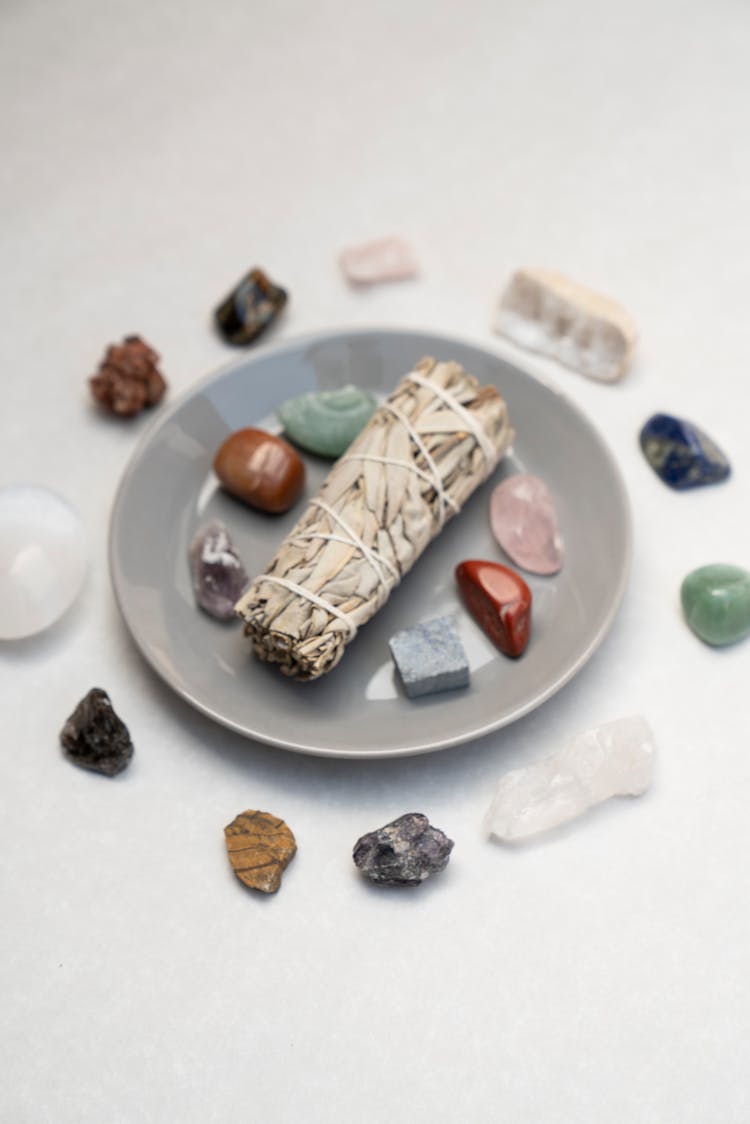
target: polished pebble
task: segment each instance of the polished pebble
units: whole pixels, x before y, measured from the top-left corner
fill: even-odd
[[[224,299],[215,311],[215,320],[219,331],[226,341],[234,345],[247,345],[252,343],[266,331],[284,308],[288,299],[288,292],[272,282],[262,270],[255,268],[248,272]]]
[[[708,435],[692,423],[667,414],[655,414],[645,423],[640,432],[640,445],[646,460],[664,483],[677,490],[684,490],[721,482],[729,476],[731,469],[728,459]]]
[[[234,496],[256,508],[269,513],[283,513],[293,506],[301,494],[305,480],[304,464],[296,451],[284,440],[263,430],[250,427],[233,432],[221,445],[214,458],[214,470],[224,488]]]
[[[234,612],[234,607],[249,583],[248,576],[225,525],[217,519],[197,531],[190,544],[189,559],[192,586],[197,605],[214,618],[225,621],[238,619]]]
[[[750,572],[735,565],[723,564],[711,564],[696,569],[686,576],[681,585],[681,602],[686,621],[694,633],[711,646],[725,646],[739,641],[750,634]]]
[[[554,574],[561,569],[563,558],[563,544],[553,500],[544,482],[532,474],[518,473],[504,480],[494,488],[490,498],[490,519],[493,535],[515,564],[527,571],[542,575]]]
[[[344,249],[339,256],[340,267],[349,282],[356,285],[366,285],[415,278],[418,273],[418,265],[412,246],[400,237],[387,237],[381,239]]]
[[[511,569],[495,562],[478,560],[467,560],[456,566],[455,577],[466,607],[483,630],[500,650],[509,657],[516,658],[522,655],[527,646],[530,634],[532,595],[529,588],[520,576]]]
[[[339,389],[328,391],[311,392],[287,401],[280,406],[277,411],[286,435],[298,445],[320,456],[338,458],[345,452],[367,423],[374,412],[377,404],[375,398],[367,392],[350,384]]]
[[[83,586],[88,565],[87,537],[79,517],[69,504],[54,492],[40,486],[20,484],[0,488],[0,640],[16,639],[29,636],[46,629],[61,617],[77,598]]]

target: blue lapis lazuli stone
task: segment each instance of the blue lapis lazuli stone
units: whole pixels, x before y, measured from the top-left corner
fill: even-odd
[[[645,424],[640,433],[640,444],[647,461],[662,480],[674,489],[682,490],[717,483],[727,478],[731,470],[729,460],[709,436],[692,423],[667,414],[655,414]]]

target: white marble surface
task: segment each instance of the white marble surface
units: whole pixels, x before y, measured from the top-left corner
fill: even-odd
[[[282,3],[64,0],[6,0],[0,7],[0,355],[3,393],[0,485],[25,480],[56,487],[77,506],[93,541],[93,566],[82,598],[67,619],[39,639],[1,645],[0,862],[0,1119],[11,1124],[204,1124],[244,1118],[286,1122],[504,1120],[534,1124],[746,1124],[750,1116],[746,1050],[750,1021],[748,646],[710,652],[685,629],[678,607],[678,585],[689,568],[714,560],[750,564],[748,390],[750,8],[729,0],[635,0],[619,5],[510,0]],[[192,712],[155,679],[130,645],[110,594],[105,547],[111,497],[142,427],[103,420],[89,404],[85,382],[108,342],[138,330],[160,350],[173,397],[233,355],[210,331],[209,311],[247,266],[258,263],[292,290],[292,303],[274,339],[340,325],[397,324],[446,330],[502,350],[488,327],[499,288],[518,264],[547,265],[612,294],[634,314],[642,334],[633,371],[620,386],[599,386],[537,359],[526,364],[556,382],[599,424],[620,461],[636,509],[633,579],[611,637],[580,676],[537,713],[478,744],[418,758],[359,763],[303,758],[243,741]],[[613,801],[559,835],[513,851],[483,841],[480,820],[502,771],[546,757],[575,731],[638,711],[651,721],[660,751],[654,788],[638,802]],[[412,894],[363,887],[348,857],[356,836],[408,810],[422,810],[457,841],[448,871]],[[658,409],[698,420],[731,455],[736,473],[726,485],[691,495],[673,495],[652,476],[635,445],[639,424]],[[94,683],[108,688],[138,746],[132,768],[115,782],[79,771],[60,756],[57,732],[78,698]],[[249,805],[284,815],[301,845],[277,898],[256,900],[230,874],[221,828]],[[413,239],[423,271],[418,281],[367,291],[348,290],[335,261],[342,246],[392,233]]]

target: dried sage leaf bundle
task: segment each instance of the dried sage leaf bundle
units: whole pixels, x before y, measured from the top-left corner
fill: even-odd
[[[302,680],[316,679],[336,666],[357,629],[375,614],[434,537],[494,469],[513,438],[505,402],[493,386],[482,386],[457,363],[424,358],[403,378],[329,474],[317,496],[280,547],[264,573],[254,580],[236,606],[259,659],[278,664],[283,674]]]

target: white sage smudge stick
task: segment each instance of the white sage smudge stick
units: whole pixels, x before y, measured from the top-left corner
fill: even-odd
[[[494,469],[513,439],[505,402],[493,386],[482,386],[457,363],[424,358],[405,376],[328,475],[320,491],[281,546],[264,573],[254,580],[235,607],[260,659],[279,664],[283,674],[302,680],[315,679],[335,667],[358,628],[374,615],[433,538]]]

